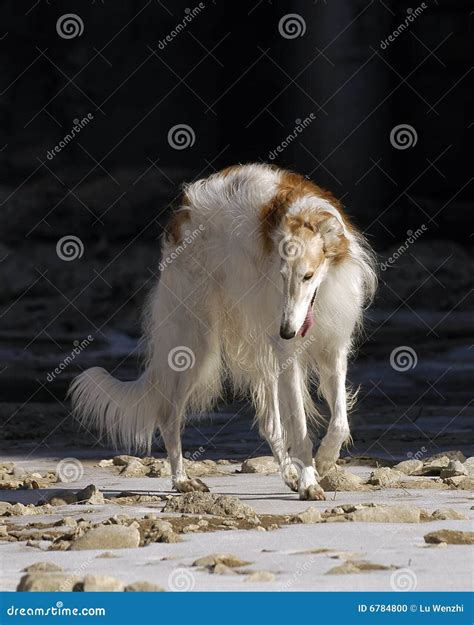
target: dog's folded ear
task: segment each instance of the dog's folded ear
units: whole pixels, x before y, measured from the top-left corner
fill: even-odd
[[[322,212],[318,217],[318,230],[322,237],[324,242],[324,252],[328,258],[341,257],[348,251],[349,243],[345,235],[344,228],[342,221],[332,214],[328,212]]]

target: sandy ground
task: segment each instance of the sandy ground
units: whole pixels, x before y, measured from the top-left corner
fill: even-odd
[[[296,524],[265,531],[254,529],[182,534],[182,543],[155,543],[139,548],[113,550],[114,557],[98,558],[100,550],[74,551],[46,551],[47,545],[29,546],[24,542],[0,542],[1,577],[0,590],[15,591],[25,567],[37,562],[53,562],[63,567],[65,576],[110,575],[124,582],[147,581],[160,585],[166,590],[223,591],[271,590],[276,591],[388,591],[396,589],[426,591],[466,591],[471,589],[473,564],[472,547],[463,545],[427,545],[422,537],[429,532],[440,529],[473,530],[474,497],[471,491],[385,488],[368,492],[328,492],[326,502],[299,502],[297,495],[286,488],[278,475],[246,474],[235,472],[239,465],[226,465],[224,475],[204,478],[212,492],[236,496],[259,514],[297,514],[312,506],[322,511],[344,504],[369,502],[394,506],[417,506],[430,512],[442,508],[451,508],[464,514],[469,520],[449,520],[415,523],[363,523],[359,522]],[[105,495],[120,491],[169,495],[169,478],[125,478],[105,469],[94,467],[94,461],[86,459],[84,475],[79,482],[51,486],[76,490],[91,483],[99,487]],[[137,518],[153,512],[160,518],[163,501],[122,507],[112,503],[102,505],[70,505],[56,507],[51,515],[9,517],[7,521],[20,523],[60,521],[64,516],[98,521],[122,512]],[[217,574],[191,566],[196,559],[214,553],[229,553],[251,563],[244,567],[246,574]],[[327,572],[349,560],[361,560],[397,568],[336,575]],[[38,502],[45,490],[2,490],[0,497],[2,501]],[[54,470],[58,460],[51,457],[16,464],[29,471]],[[250,581],[249,576],[252,571],[271,571],[275,577],[267,581]],[[350,467],[350,472],[366,478],[373,469],[367,466]]]

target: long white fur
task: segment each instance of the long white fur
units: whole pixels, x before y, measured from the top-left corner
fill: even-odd
[[[98,367],[85,371],[72,383],[71,392],[75,414],[87,425],[96,427],[116,445],[149,452],[155,431],[160,429],[170,458],[174,485],[191,484],[189,488],[200,488],[200,484],[187,480],[182,461],[180,431],[185,416],[206,411],[220,395],[223,379],[230,378],[237,392],[249,393],[254,404],[261,432],[266,436],[282,466],[294,461],[294,453],[304,457],[297,487],[304,498],[308,487],[308,437],[304,418],[317,413],[308,389],[308,376],[319,376],[322,392],[331,407],[332,418],[319,464],[325,470],[339,452],[342,437],[347,438],[345,369],[353,338],[361,322],[364,305],[372,296],[376,285],[371,252],[362,236],[350,233],[349,259],[330,268],[318,291],[314,309],[316,323],[305,338],[283,341],[279,336],[282,302],[278,252],[271,254],[264,252],[260,230],[259,208],[273,197],[282,176],[282,171],[265,165],[251,164],[233,170],[226,175],[217,174],[185,186],[190,218],[182,227],[184,234],[198,232],[190,244],[180,248],[163,236],[162,259],[175,255],[173,260],[165,264],[158,282],[149,297],[145,317],[146,362],[142,376],[136,382],[120,382]],[[192,367],[179,372],[170,366],[170,355],[183,348],[183,358],[195,359]],[[328,210],[340,220],[337,208],[325,200],[313,202],[314,210]],[[291,372],[280,370],[287,358],[291,361]],[[296,398],[286,408],[284,394]],[[285,481],[291,485],[295,479],[284,475]],[[291,439],[297,441],[289,452]]]

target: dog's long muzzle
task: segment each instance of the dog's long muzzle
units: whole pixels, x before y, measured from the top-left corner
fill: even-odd
[[[318,287],[316,287],[309,305],[308,308],[305,319],[301,327],[298,331],[298,333],[303,337],[313,324],[313,313],[312,311],[316,296]],[[297,334],[297,330],[292,330],[289,326],[289,322],[282,322],[280,329],[280,338],[287,340],[294,338]]]

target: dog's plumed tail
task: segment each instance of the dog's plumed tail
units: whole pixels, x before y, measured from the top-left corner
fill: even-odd
[[[69,391],[72,402],[74,416],[87,428],[91,427],[97,430],[101,439],[106,438],[117,448],[150,452],[153,436],[157,425],[156,421],[157,413],[157,393],[146,372],[136,381],[119,381],[102,368],[96,367],[85,371],[74,380]]]

